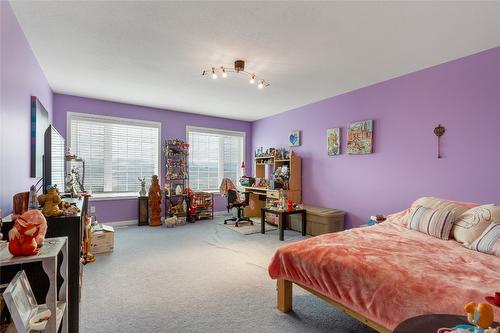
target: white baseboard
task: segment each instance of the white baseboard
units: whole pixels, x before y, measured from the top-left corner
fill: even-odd
[[[138,220],[127,220],[123,221],[117,221],[102,223],[103,224],[108,224],[114,227],[129,226],[137,226],[138,224]]]
[[[214,212],[214,216],[230,215],[231,214],[231,210],[230,212],[227,212],[227,210],[223,211]]]

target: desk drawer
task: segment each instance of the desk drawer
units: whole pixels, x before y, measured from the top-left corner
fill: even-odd
[[[279,199],[279,190],[268,190],[267,193],[267,197],[273,198],[275,199]]]

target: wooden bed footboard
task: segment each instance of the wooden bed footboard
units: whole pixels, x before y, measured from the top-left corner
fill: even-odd
[[[335,306],[345,313],[381,333],[391,333],[393,332],[380,324],[375,322],[352,310],[337,302],[332,300],[326,296],[315,291],[307,287],[301,285],[297,283],[295,284],[314,295],[320,298],[330,304]],[[277,307],[279,311],[286,313],[292,310],[293,286],[293,282],[283,279],[277,279]]]

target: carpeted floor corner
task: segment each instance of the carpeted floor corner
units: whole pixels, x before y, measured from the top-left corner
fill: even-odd
[[[331,332],[339,333],[350,332],[370,333],[374,331],[299,288],[294,289],[294,311],[289,314],[282,314],[275,309],[275,282],[267,275],[267,266],[275,249],[290,242],[303,239],[298,232],[286,231],[285,242],[278,241],[277,229],[263,234],[242,235],[209,220],[169,229],[164,227],[129,227],[116,229],[114,253],[97,255],[97,261],[84,267],[81,307],[81,332],[87,333],[123,332],[134,333],[181,332]]]

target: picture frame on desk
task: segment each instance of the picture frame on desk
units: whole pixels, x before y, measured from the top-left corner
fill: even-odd
[[[38,305],[24,270],[18,272],[14,278],[8,286],[3,294],[7,308],[8,308],[12,319],[18,332],[21,333],[26,333],[30,331],[30,320],[37,312]]]

